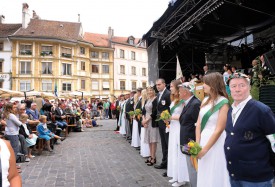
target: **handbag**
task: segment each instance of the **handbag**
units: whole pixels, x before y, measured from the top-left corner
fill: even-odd
[[[16,163],[24,163],[26,159],[25,155],[21,153],[17,153],[16,158]]]

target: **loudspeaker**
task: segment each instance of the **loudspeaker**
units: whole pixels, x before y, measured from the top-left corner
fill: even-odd
[[[264,54],[263,53],[265,63],[269,69],[272,74],[275,74],[275,50],[272,50],[268,52]]]
[[[270,107],[273,113],[275,114],[275,102],[274,98],[275,92],[275,85],[265,85],[267,86],[262,86],[260,87],[259,96],[259,101],[260,101]]]

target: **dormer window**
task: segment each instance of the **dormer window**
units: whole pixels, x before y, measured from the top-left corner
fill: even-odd
[[[134,45],[134,40],[132,39],[130,39],[129,42],[130,45]]]

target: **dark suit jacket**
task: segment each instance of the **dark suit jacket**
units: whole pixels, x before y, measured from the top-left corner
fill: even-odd
[[[57,109],[56,107],[54,114],[55,112],[55,118],[57,121],[61,121],[64,120],[60,117],[63,116],[65,116],[65,113],[63,109],[60,109],[62,110],[62,114],[61,116],[61,111],[60,110],[58,106]]]
[[[130,117],[128,113],[128,112],[133,111],[134,111],[134,102],[133,98],[129,98],[126,103],[125,106],[126,104],[125,109],[126,117],[130,122]]]
[[[153,127],[158,127],[158,123],[155,121],[157,118],[157,97],[153,100],[152,105],[152,114],[150,115],[152,119],[152,127],[155,128]],[[142,114],[142,115],[146,116],[146,111],[145,107],[143,107]],[[147,101],[146,99],[145,104],[146,106]]]
[[[142,112],[142,99],[139,99],[136,105],[135,110],[138,109],[140,109]],[[141,119],[142,119],[141,117],[139,121],[137,118],[138,117],[135,117],[139,124],[140,123],[141,125]],[[142,115],[142,114],[141,113],[141,115]]]
[[[157,100],[157,114],[160,115],[162,111],[167,110],[170,112],[170,106],[171,102],[170,97],[170,91],[166,88],[159,101],[159,95],[158,93]],[[160,128],[165,129],[166,127],[166,126],[162,120],[158,121],[158,124]]]
[[[116,118],[119,118],[120,111],[118,110],[117,109],[118,105],[119,107],[119,100],[117,100],[116,103],[116,107],[115,111],[116,109],[115,115],[116,113]]]
[[[189,141],[189,139],[196,140],[195,135],[195,128],[196,130],[195,124],[197,121],[198,116],[199,114],[201,102],[199,102],[201,101],[194,96],[193,97],[183,109],[179,119],[180,123],[180,145],[184,145],[188,143]]]

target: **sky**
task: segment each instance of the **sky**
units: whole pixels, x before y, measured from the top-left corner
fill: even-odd
[[[141,38],[143,34],[147,33],[152,26],[154,22],[158,20],[167,8],[170,0],[1,0],[0,5],[0,15],[5,15],[5,23],[22,23],[22,3],[28,3],[30,11],[35,10],[41,19],[49,20],[78,22],[78,14],[80,14],[80,19],[84,32],[88,32],[106,34],[108,33],[108,26],[112,27],[115,36],[122,36],[127,37],[132,35],[136,38]]]

